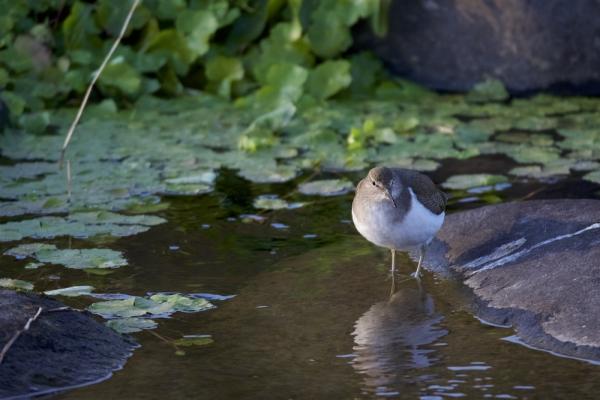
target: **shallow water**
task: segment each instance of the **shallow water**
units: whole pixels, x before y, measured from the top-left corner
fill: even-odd
[[[214,301],[218,308],[195,314],[176,313],[171,319],[159,319],[159,329],[133,334],[143,347],[137,350],[124,368],[106,382],[57,395],[57,399],[94,399],[101,398],[156,399],[175,398],[246,399],[416,398],[433,399],[453,397],[486,398],[595,398],[600,389],[600,367],[581,361],[558,357],[504,340],[513,335],[512,329],[489,326],[477,320],[469,310],[470,294],[459,283],[427,273],[420,285],[408,276],[416,265],[406,256],[399,257],[401,274],[392,282],[388,272],[389,254],[360,238],[349,221],[351,195],[321,200],[299,210],[270,212],[263,223],[243,223],[238,215],[251,211],[252,198],[270,188],[254,186],[225,172],[210,196],[167,199],[172,207],[158,214],[167,218],[169,222],[140,235],[118,240],[109,247],[124,251],[131,265],[104,277],[57,267],[26,271],[19,262],[9,260],[3,267],[11,275],[32,281],[42,290],[81,284],[92,284],[98,292],[138,294],[160,291],[207,293],[236,296],[230,300]],[[501,193],[503,200],[562,197],[597,197],[597,186],[573,179],[554,182],[518,184]],[[186,353],[180,356],[169,340],[196,334],[211,335],[215,342],[206,346],[178,348]],[[454,202],[451,211],[477,206],[482,202]],[[83,307],[90,303],[85,298],[68,299],[68,304]],[[274,186],[271,191],[284,194],[292,185]],[[496,172],[493,160],[487,165],[478,165],[485,172]],[[52,242],[79,247],[83,242],[64,240]],[[444,167],[433,176],[439,181],[445,179]],[[286,224],[288,228],[276,228],[271,224]],[[448,164],[456,173],[459,166]]]
[[[502,340],[514,334],[511,329],[488,326],[475,319],[469,309],[470,294],[456,282],[426,273],[421,286],[407,276],[416,266],[407,256],[399,256],[401,275],[391,280],[388,271],[390,261],[388,252],[374,247],[357,235],[348,218],[352,195],[323,199],[301,209],[266,213],[264,223],[245,223],[239,216],[252,211],[251,203],[258,193],[273,192],[283,195],[295,187],[294,183],[270,187],[253,185],[225,171],[217,183],[216,192],[205,197],[169,197],[170,208],[157,214],[170,221],[147,232],[110,243],[110,248],[123,251],[131,264],[104,276],[58,267],[24,270],[21,262],[3,258],[5,274],[34,282],[39,291],[81,284],[93,285],[99,292],[143,295],[147,292],[168,291],[236,295],[232,299],[214,302],[218,308],[197,314],[176,314],[170,319],[159,319],[159,329],[134,334],[141,345],[124,368],[106,382],[57,395],[61,399],[133,398],[137,399],[180,398],[256,399],[275,398],[428,398],[447,397],[592,398],[600,388],[600,367],[555,356]],[[505,199],[565,197],[596,197],[597,186],[573,178],[552,183],[529,182],[517,184],[499,194]],[[213,336],[214,342],[203,347],[175,348],[168,340],[196,334]],[[476,164],[480,172],[503,172],[506,160],[489,158]],[[449,171],[460,172],[465,162],[447,165],[433,175],[438,182],[446,179]],[[451,203],[452,211],[483,205],[482,201],[465,202],[458,199]],[[86,247],[86,241],[62,239],[50,241],[62,247]],[[63,299],[74,306],[83,308],[92,301],[85,298]]]

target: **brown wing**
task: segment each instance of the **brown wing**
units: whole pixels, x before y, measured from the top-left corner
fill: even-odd
[[[445,211],[448,197],[446,193],[438,189],[431,179],[425,175],[415,171],[403,169],[397,169],[393,171],[401,176],[403,181],[410,184],[417,198],[424,206],[435,214],[439,214]]]

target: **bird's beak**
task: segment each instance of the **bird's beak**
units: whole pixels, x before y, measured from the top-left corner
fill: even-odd
[[[394,199],[389,191],[389,190],[384,188],[383,191],[385,195],[392,203],[395,209],[397,206]]]

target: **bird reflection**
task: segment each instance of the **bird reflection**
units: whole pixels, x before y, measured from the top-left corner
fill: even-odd
[[[352,363],[353,367],[363,375],[366,386],[378,392],[384,391],[407,382],[404,377],[409,369],[416,369],[429,367],[437,361],[434,351],[429,345],[449,333],[438,326],[444,317],[435,311],[433,299],[422,287],[420,281],[411,280],[400,282],[392,282],[392,288],[389,300],[375,304],[356,321],[353,334],[355,343],[354,350],[355,357]]]

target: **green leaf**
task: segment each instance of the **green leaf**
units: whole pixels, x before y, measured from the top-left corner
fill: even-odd
[[[192,298],[177,294],[159,294],[161,293],[150,296],[150,300],[164,305],[168,305],[172,312],[184,312],[188,313],[202,311],[215,307],[205,299],[201,298]]]
[[[486,79],[486,80],[475,85],[471,91],[467,94],[466,99],[467,101],[475,103],[480,103],[500,101],[506,100],[509,96],[508,92],[500,80],[492,79]]]
[[[354,186],[351,182],[344,179],[329,179],[325,180],[317,180],[301,184],[298,188],[299,192],[306,195],[335,196],[342,195],[354,190]]]
[[[212,84],[213,91],[223,97],[227,98],[231,98],[231,87],[232,83],[241,80],[244,76],[244,69],[240,60],[236,58],[220,56],[212,58],[206,63],[206,75],[208,79]]]
[[[18,258],[31,257],[42,263],[62,265],[68,268],[78,269],[111,268],[116,268],[127,265],[127,261],[120,252],[107,249],[59,249],[53,245],[38,243],[20,245],[8,250],[3,254],[14,256]]]
[[[115,88],[127,95],[132,96],[138,94],[141,88],[142,78],[138,71],[137,71],[121,57],[117,57],[109,62],[99,78],[99,84],[105,88]]]
[[[107,326],[116,331],[124,334],[138,332],[147,329],[155,329],[158,325],[154,320],[145,318],[130,317],[126,318],[113,319],[106,322]]]
[[[323,58],[331,58],[335,57],[348,48],[352,43],[350,28],[358,19],[366,17],[377,10],[369,0],[348,0],[344,1],[334,0],[321,0],[312,13],[311,18],[311,23],[307,32],[311,47],[316,54]]]
[[[140,297],[133,296],[127,299],[103,301],[91,304],[87,309],[91,312],[100,315],[106,318],[117,318],[121,317],[125,318],[145,315],[148,314],[159,314],[165,312],[169,312],[171,309],[170,305],[166,304],[165,306],[159,303]]]
[[[310,72],[307,82],[307,92],[316,98],[322,100],[329,98],[350,85],[352,79],[350,72],[350,63],[345,60],[331,60],[322,63],[312,70]]]
[[[504,183],[509,182],[507,178],[501,175],[481,174],[466,174],[464,175],[456,175],[452,176],[442,184],[442,187],[455,190],[468,189],[477,187],[490,186],[500,183]]]
[[[212,12],[205,10],[187,10],[178,14],[175,24],[176,29],[184,35],[189,49],[192,55],[192,60],[194,60],[208,51],[210,38],[219,27],[219,22]]]
[[[85,295],[89,295],[95,289],[91,286],[87,286],[75,286],[64,288],[52,290],[45,291],[44,294],[51,296],[58,296],[75,297]]]
[[[71,8],[70,13],[64,21],[62,25],[62,30],[66,48],[72,50],[81,48],[89,50],[91,42],[98,42],[97,36],[100,32],[92,16],[93,6],[80,1],[76,1]]]
[[[600,170],[596,170],[596,171],[591,172],[583,176],[583,179],[594,183],[600,184]]]
[[[189,70],[189,66],[194,60],[196,56],[192,50],[188,47],[188,42],[181,33],[174,29],[166,29],[160,31],[150,38],[146,47],[147,51],[155,56],[162,56],[169,61],[176,74],[185,75]]]
[[[4,278],[0,278],[0,287],[2,287],[17,290],[22,290],[29,291],[33,290],[34,286],[32,283],[25,281],[16,279]]]
[[[198,346],[202,346],[210,344],[214,342],[211,335],[186,335],[181,338],[174,341],[173,342],[174,345],[184,347]]]
[[[353,95],[358,96],[367,96],[372,93],[376,83],[380,78],[383,73],[383,66],[380,60],[370,52],[365,51],[351,56],[350,58],[351,68],[351,83],[350,88]]]
[[[251,69],[257,81],[262,84],[272,83],[272,79],[268,78],[273,65],[278,64],[287,64],[294,65],[298,67],[307,68],[312,66],[314,62],[314,57],[310,52],[307,44],[304,40],[298,33],[294,25],[290,23],[281,22],[277,24],[271,29],[269,37],[261,41],[259,48],[249,58],[251,65]]]

